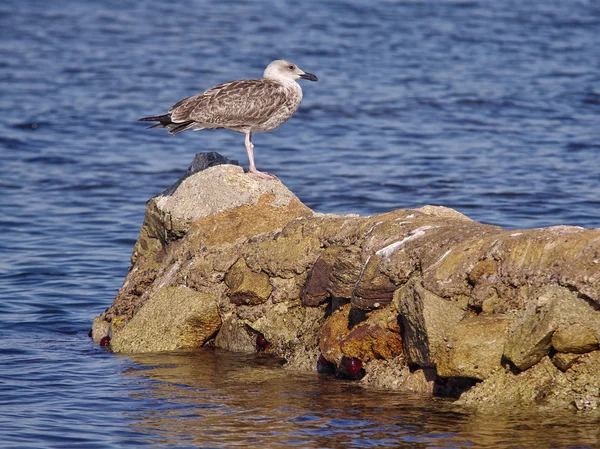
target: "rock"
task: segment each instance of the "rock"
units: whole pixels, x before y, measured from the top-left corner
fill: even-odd
[[[470,218],[459,212],[453,209],[442,206],[426,205],[414,210],[428,215],[442,218],[446,218],[463,220],[473,222]]]
[[[580,354],[593,351],[593,350],[598,349],[598,340],[594,332],[590,328],[578,323],[559,326],[557,330],[553,333],[551,342],[554,349],[559,352],[566,353],[573,353]]]
[[[96,317],[93,322],[92,327],[92,339],[95,344],[99,344],[102,338],[106,336],[110,337],[111,333],[111,328],[110,323],[107,322],[100,317]]]
[[[581,354],[563,353],[556,353],[551,359],[553,364],[562,371],[566,371],[580,358]]]
[[[375,359],[390,360],[403,355],[403,350],[402,339],[400,333],[400,328],[397,321],[397,312],[395,308],[387,307],[387,308],[373,311],[368,315],[366,320],[354,326],[345,336],[340,342],[340,347],[342,355],[349,358],[356,358],[363,362],[367,362]]]
[[[344,372],[366,385],[447,396],[470,389],[463,396],[465,401],[503,404],[502,388],[523,403],[555,403],[587,409],[598,403],[593,374],[598,375],[597,356],[600,338],[600,231],[566,226],[516,231],[474,222],[458,212],[439,206],[397,210],[369,217],[313,213],[278,180],[260,180],[216,154],[198,156],[187,175],[147,203],[144,222],[132,255],[132,266],[112,305],[93,321],[93,341],[110,336],[113,351],[148,351],[198,347],[208,344],[236,352],[257,351],[257,335],[264,336],[263,352],[284,358],[288,369],[314,370],[332,361],[338,374]]]
[[[247,353],[251,353],[256,352],[256,335],[252,334],[248,331],[247,326],[240,322],[235,316],[231,315],[224,320],[214,342],[215,347],[221,348],[232,352]]]
[[[245,175],[242,168],[232,165],[216,165],[186,176],[148,202],[144,222],[132,256],[132,264],[142,255],[158,253],[168,241],[181,239],[190,229],[192,222],[197,224],[210,235],[216,237],[213,243],[208,238],[205,244],[214,244],[223,239],[232,239],[245,235],[249,237],[282,226],[293,218],[312,214],[311,210],[305,206],[281,182],[262,179]],[[247,220],[246,216],[259,216],[261,220]],[[206,232],[201,232],[198,237],[207,238]],[[200,225],[202,219],[207,220]]]
[[[381,258],[386,258],[377,253],[369,258],[362,270],[352,295],[352,306],[359,309],[369,310],[389,304],[392,300],[394,292],[398,286],[393,283],[388,275],[381,273],[386,269],[379,266],[382,263]]]
[[[322,250],[319,239],[311,232],[307,232],[305,222],[298,220],[291,220],[282,230],[271,235],[263,235],[257,238],[254,245],[248,247],[244,252],[248,266],[257,270],[261,269],[271,277],[290,278],[306,273],[319,257]]]
[[[362,384],[369,387],[414,393],[432,395],[435,387],[435,371],[431,369],[422,369],[411,371],[404,361],[402,356],[389,360],[373,360],[366,364],[365,368],[366,374],[361,380]]]
[[[397,312],[395,308],[389,307],[368,313],[363,320],[355,324],[351,323],[354,310],[350,304],[346,304],[330,316],[321,327],[318,338],[320,351],[325,359],[339,367],[344,357],[350,359],[359,359],[362,363],[377,359],[390,360],[403,355],[403,346],[397,319]]]
[[[299,276],[288,278],[271,277],[270,282],[273,288],[271,299],[273,303],[295,300],[301,296],[301,291],[306,282],[306,276],[300,274]]]
[[[340,363],[344,355],[341,348],[341,344],[344,338],[350,331],[348,327],[350,310],[351,308],[350,304],[346,304],[338,310],[333,312],[326,320],[319,330],[318,339],[319,348],[321,353],[326,360],[336,365]]]
[[[544,357],[541,361],[528,370],[517,374],[507,371],[497,371],[462,395],[456,404],[473,406],[484,409],[493,409],[497,411],[503,407],[509,409],[536,406],[541,406],[553,409],[565,408],[590,409],[597,408],[600,398],[600,386],[598,382],[598,373],[600,373],[600,351],[595,351],[581,356],[575,365],[564,373],[555,367],[548,357]]]
[[[329,277],[329,282],[327,288],[328,293],[335,298],[344,298],[351,299],[353,296],[353,292],[361,272],[363,264],[360,249],[355,247],[345,247],[335,253],[336,257],[333,263],[332,271]]]
[[[111,347],[114,352],[151,352],[198,348],[203,346],[219,329],[221,325],[221,320],[218,313],[216,297],[200,293],[184,287],[165,287],[150,299],[122,329],[117,330],[113,329]]]
[[[329,285],[329,280],[333,270],[333,263],[335,260],[335,253],[330,251],[326,251],[316,260],[310,272],[305,286],[302,293],[302,297],[303,303],[307,306],[317,306],[326,301],[330,296],[330,295],[327,289]]]
[[[196,154],[191,164],[188,169],[187,174],[190,175],[195,173],[217,165],[222,165],[227,164],[239,166],[239,162],[236,160],[231,160],[227,158],[216,152],[209,152],[207,153],[200,153]]]
[[[416,365],[423,368],[434,368],[437,362],[446,350],[448,338],[452,330],[463,317],[464,311],[454,304],[439,297],[423,288],[419,279],[413,279],[394,293],[394,301],[399,312],[404,331],[403,335],[407,362],[412,365]]]
[[[172,221],[178,223],[177,229],[187,229],[191,223],[203,218],[213,216],[238,207],[258,204],[260,198],[264,195],[270,195],[270,204],[275,207],[287,206],[298,199],[287,188],[277,181],[260,179],[255,177],[245,176],[242,167],[230,165],[218,165],[203,170],[185,178],[164,191],[155,199],[158,209],[164,214],[170,216]]]
[[[600,330],[600,312],[596,311],[587,301],[578,297],[570,291],[564,288],[555,286],[547,286],[542,288],[534,295],[518,318],[514,320],[510,327],[504,351],[504,357],[520,370],[528,369],[549,353],[554,339],[564,352],[577,352],[572,350],[574,348],[580,351],[592,350],[597,347],[598,341],[591,329]],[[577,329],[583,329],[576,324],[574,330],[571,323],[579,323],[590,328],[581,335],[577,334]],[[553,336],[557,329],[562,329],[555,340]]]
[[[323,322],[325,312],[323,308],[310,308],[302,307],[299,301],[278,303],[267,308],[262,316],[254,320],[245,320],[245,324],[257,332],[261,333],[271,344],[269,352],[286,359],[291,359],[294,353],[300,351],[307,351],[316,355],[316,351],[310,351],[316,347],[317,333]],[[315,365],[311,365],[315,370],[316,364],[315,358]]]
[[[264,303],[269,297],[272,291],[272,288],[269,282],[269,277],[264,273],[256,273],[250,270],[246,264],[244,258],[240,258],[230,269],[225,278],[225,284],[229,287],[230,291],[229,297],[234,304],[241,305],[254,305]]]
[[[330,246],[319,256],[311,270],[306,284],[302,294],[303,301],[308,306],[314,306],[322,303],[331,297],[344,298],[352,298],[355,287],[363,269],[363,264],[361,258],[361,250],[351,247]]]
[[[479,316],[465,319],[457,323],[448,334],[444,351],[440,353],[435,363],[437,375],[444,377],[467,377],[482,380],[486,378],[497,369],[502,369],[501,361],[503,353],[509,321],[505,316],[498,315],[489,317]]]

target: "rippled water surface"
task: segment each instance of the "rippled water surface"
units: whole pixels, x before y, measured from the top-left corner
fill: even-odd
[[[254,135],[258,168],[274,173],[309,206],[320,212],[373,214],[398,208],[437,204],[455,208],[474,219],[516,229],[563,224],[600,227],[600,3],[594,0],[476,1],[236,1],[104,2],[23,0],[0,2],[0,299],[0,448],[218,447],[468,447],[600,447],[597,422],[587,414],[487,417],[456,411],[446,402],[362,390],[355,384],[284,371],[274,360],[209,352],[120,358],[93,346],[86,336],[93,317],[109,306],[127,271],[128,259],[142,221],[145,201],[173,183],[185,170],[196,152],[217,151],[248,166],[242,135],[224,131],[190,132],[174,137],[134,122],[141,116],[161,113],[181,98],[230,79],[258,77],[271,59],[287,58],[319,76],[319,83],[303,82],[305,98],[297,116],[274,133]]]

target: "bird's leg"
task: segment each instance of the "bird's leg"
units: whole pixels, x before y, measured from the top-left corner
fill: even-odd
[[[255,165],[254,158],[254,146],[251,140],[252,135],[251,131],[245,134],[245,144],[249,159],[250,166],[249,167],[249,171],[259,177],[265,179],[272,179],[276,177],[266,172],[258,171]]]

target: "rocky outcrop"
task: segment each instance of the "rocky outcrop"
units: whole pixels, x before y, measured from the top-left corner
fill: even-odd
[[[316,214],[304,205],[280,181],[259,179],[233,165],[215,165],[219,157],[199,158],[199,172],[191,173],[147,203],[145,219],[132,256],[132,267],[112,306],[94,320],[93,340],[109,335],[113,352],[159,351],[212,345],[239,352],[262,351],[285,358],[287,368],[329,371],[355,378],[361,377],[364,385],[460,397],[457,403],[469,406],[524,405],[554,405],[582,409],[598,407],[600,368],[600,231],[565,226],[515,231],[478,223],[453,210],[434,206],[400,210],[369,217]]]

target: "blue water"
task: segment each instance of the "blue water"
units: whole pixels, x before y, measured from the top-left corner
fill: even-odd
[[[304,374],[291,383],[278,364],[266,359],[211,353],[125,357],[112,355],[91,344],[87,336],[92,318],[110,305],[127,272],[128,260],[143,218],[144,203],[182,175],[196,152],[217,151],[248,166],[242,135],[224,131],[189,132],[174,137],[134,122],[141,116],[161,113],[181,98],[230,79],[258,77],[271,59],[288,58],[319,77],[319,83],[303,82],[305,98],[296,116],[279,130],[254,136],[257,167],[275,174],[309,206],[320,212],[373,214],[398,208],[437,204],[455,208],[474,219],[511,228],[525,228],[561,224],[600,227],[600,3],[594,0],[476,1],[236,1],[104,2],[27,0],[0,2],[0,329],[0,448],[218,447],[374,447],[551,447],[600,446],[596,421],[584,415],[484,418],[454,411],[447,403],[367,391],[348,383]]]

